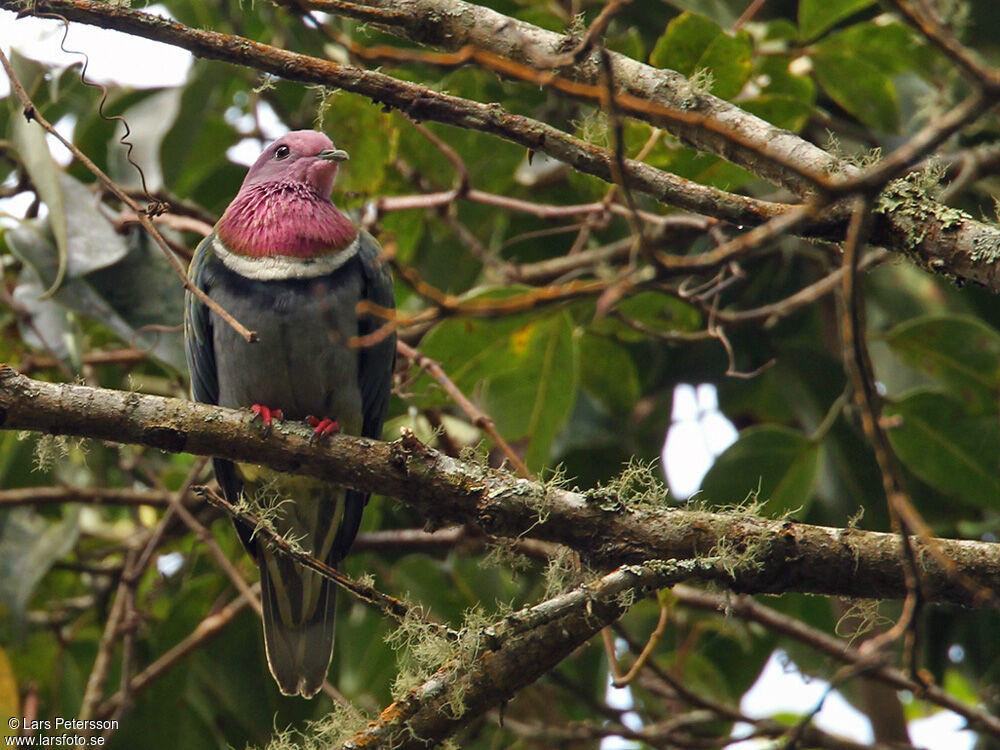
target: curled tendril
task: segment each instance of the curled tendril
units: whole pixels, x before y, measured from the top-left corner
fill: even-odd
[[[60,43],[60,48],[65,54],[78,55],[83,58],[80,79],[84,85],[101,91],[101,97],[98,107],[98,115],[107,122],[118,121],[124,128],[124,133],[119,140],[120,144],[126,148],[126,160],[139,174],[142,190],[148,203],[144,213],[151,217],[165,213],[169,208],[169,204],[154,197],[149,191],[143,170],[132,156],[134,145],[129,139],[132,131],[124,115],[108,115],[103,111],[109,97],[109,88],[102,84],[88,79],[86,74],[89,66],[89,57],[84,51],[69,49],[66,45],[70,26],[67,18],[59,14],[38,11],[34,6],[21,12],[18,17],[29,15],[41,18],[48,18],[60,21],[63,26],[63,33]]]

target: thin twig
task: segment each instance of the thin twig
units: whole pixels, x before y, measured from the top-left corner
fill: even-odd
[[[446,635],[452,633],[446,626],[433,623],[418,609],[371,586],[350,577],[300,549],[266,526],[259,523],[257,518],[251,514],[239,511],[218,493],[208,487],[194,487],[195,492],[214,506],[222,510],[238,521],[254,529],[254,534],[273,549],[315,572],[332,581],[358,598],[372,605],[388,616],[400,622],[409,617],[415,617],[439,629]]]
[[[80,358],[83,365],[102,365],[106,364],[133,365],[149,360],[149,351],[133,348],[124,348],[122,349],[96,350],[85,354]],[[62,369],[60,360],[50,356],[42,356],[28,355],[18,365],[18,369],[26,374],[30,374],[37,370],[46,369],[55,367]],[[72,379],[72,372],[63,371]]]
[[[262,614],[261,604],[242,575],[221,549],[209,530],[179,501],[191,488],[207,462],[205,458],[199,458],[188,475],[183,486],[177,492],[170,495],[170,507],[207,548],[217,564],[258,615]]]
[[[122,576],[117,586],[112,606],[99,643],[97,653],[87,683],[77,716],[85,721],[94,717],[103,696],[104,688],[112,662],[113,651],[118,639],[120,625],[125,613],[125,602],[129,585]],[[127,570],[134,562],[139,553],[137,548],[131,547],[126,554],[125,569]]]
[[[202,646],[209,640],[218,635],[247,605],[247,600],[241,595],[217,612],[206,616],[190,634],[130,680],[129,685],[132,694],[139,692],[179,662],[189,654]],[[123,704],[124,696],[120,690],[102,702],[96,709],[93,715],[98,718],[107,717]]]
[[[681,605],[699,609],[724,613],[760,624],[775,632],[805,644],[818,652],[845,663],[870,662],[859,650],[845,641],[755,601],[753,597],[744,595],[719,594],[701,590],[685,585],[677,585],[672,590]],[[940,687],[914,679],[895,667],[884,665],[867,670],[866,676],[899,690],[907,690],[922,699],[955,712],[967,720],[971,727],[987,731],[993,736],[1000,737],[1000,719],[984,708],[969,704],[951,695]]]
[[[893,6],[919,30],[924,37],[957,65],[967,79],[975,84],[992,90],[996,93],[1000,93],[1000,69],[990,66],[957,39],[950,29],[931,13],[924,9],[920,9],[910,0],[887,0]]]
[[[854,208],[845,244],[843,265],[846,270],[843,280],[844,309],[842,332],[846,364],[852,381],[855,398],[861,411],[863,428],[872,446],[881,472],[883,485],[894,531],[900,535],[902,541],[903,565],[907,591],[903,614],[895,626],[866,644],[874,651],[897,638],[912,624],[921,597],[919,567],[909,534],[913,531],[900,516],[897,508],[910,504],[905,490],[901,471],[880,418],[880,403],[875,384],[875,378],[866,342],[857,283],[857,270],[861,248],[867,240],[872,225],[870,201],[860,196],[854,200]]]
[[[469,400],[448,376],[440,364],[402,341],[397,341],[397,348],[400,354],[425,371],[439,383],[453,400],[471,420],[473,424],[487,434],[501,450],[518,472],[525,478],[535,480],[534,476],[520,457],[498,432],[493,419]]]
[[[613,686],[617,688],[625,687],[633,681],[650,658],[663,635],[669,622],[670,606],[669,601],[662,601],[660,607],[658,622],[638,656],[628,670],[620,677],[616,675],[612,681]]]
[[[603,35],[613,18],[630,0],[609,0],[589,27],[576,47],[563,55],[553,56],[539,62],[538,67],[542,69],[547,68],[557,68],[576,64],[583,60],[597,44],[599,38]]]
[[[64,146],[101,182],[103,186],[136,213],[139,222],[158,244],[167,258],[170,264],[182,280],[185,288],[193,294],[247,341],[252,342],[257,340],[256,332],[250,331],[189,280],[186,270],[171,250],[168,244],[150,218],[148,210],[144,209],[129,195],[113,181],[84,153],[60,133],[40,114],[23,87],[5,54],[0,49],[0,61],[8,76],[12,89],[22,105],[26,119],[35,121],[45,130],[52,135]]]

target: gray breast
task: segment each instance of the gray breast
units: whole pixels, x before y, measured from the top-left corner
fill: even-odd
[[[258,332],[259,341],[250,345],[213,313],[213,340],[219,380],[219,404],[231,407],[247,407],[256,403],[282,410],[286,419],[302,419],[309,415],[337,419],[346,433],[359,434],[362,422],[361,396],[358,387],[358,354],[347,342],[358,333],[356,306],[362,295],[362,280],[358,264],[351,262],[329,275],[313,279],[261,281],[248,279],[233,272],[214,260],[210,296],[244,325]]]

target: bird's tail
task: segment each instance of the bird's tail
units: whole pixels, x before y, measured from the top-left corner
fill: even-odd
[[[283,694],[310,697],[319,691],[327,675],[333,650],[336,595],[335,585],[320,575],[298,565],[288,558],[261,548],[259,559],[260,564],[264,638],[269,669]]]

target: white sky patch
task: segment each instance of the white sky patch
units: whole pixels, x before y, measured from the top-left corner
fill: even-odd
[[[15,196],[8,198],[0,199],[0,227],[14,227],[20,223],[34,199],[34,195],[28,192],[22,192]],[[41,218],[47,215],[47,209],[43,204],[39,209],[39,214]]]
[[[124,33],[71,22],[65,46],[67,50],[85,52],[89,59],[88,79],[105,83],[113,82],[126,87],[143,88],[169,87],[184,84],[194,57],[186,51],[174,46],[148,40]],[[15,12],[3,10],[0,14],[0,46],[8,54],[13,46],[24,56],[57,66],[65,66],[83,63],[83,55],[64,52],[60,47],[64,26],[60,20],[27,17],[17,20]],[[152,5],[142,11],[161,17],[171,18],[163,5]],[[7,96],[10,90],[8,79],[0,76],[0,97]]]
[[[740,710],[750,718],[765,718],[778,713],[791,713],[803,715],[815,709],[829,686],[825,681],[804,676],[782,651],[778,650],[773,653],[757,680],[741,701]],[[852,706],[836,691],[825,698],[822,708],[814,719],[815,726],[833,735],[850,738],[860,742],[873,742],[873,736],[870,721]],[[752,742],[729,746],[735,750],[756,747]]]
[[[72,162],[73,156],[72,152],[67,148],[53,134],[46,134],[49,149],[55,162],[60,166],[65,168]],[[55,130],[68,141],[72,143],[73,141],[75,127],[78,119],[75,114],[66,114],[54,124]]]
[[[813,710],[822,698],[829,685],[823,680],[804,677],[783,652],[779,650],[773,653],[757,681],[743,697],[740,706],[742,712],[751,718],[762,718],[778,713],[790,713],[803,715]],[[947,748],[951,750],[972,750],[975,743],[975,733],[965,729],[965,719],[950,711],[940,711],[927,718],[914,720],[908,723],[911,742],[919,748]],[[870,720],[852,706],[837,692],[832,692],[825,700],[822,708],[814,719],[814,725],[830,734],[851,739],[858,742],[869,743],[874,741]],[[754,750],[767,746],[762,740],[748,740],[727,745],[727,750]],[[734,737],[745,736],[749,728],[744,725],[734,729]]]
[[[622,723],[630,729],[637,731],[641,729],[642,723],[639,715],[630,710],[634,705],[634,699],[630,687],[617,688],[613,686],[610,672],[607,677],[605,696],[606,704],[612,708],[629,712],[622,716]],[[619,737],[607,737],[600,742],[600,750],[634,750],[639,747],[638,743]],[[628,644],[622,639],[617,639],[615,645],[616,652],[619,656],[625,652]]]
[[[227,157],[234,163],[249,166],[253,165],[267,143],[278,138],[288,130],[268,103],[263,101],[258,101],[256,109],[256,123],[267,140],[265,141],[258,138],[245,138],[227,150]],[[232,114],[226,112],[226,118],[239,132],[244,125],[248,133],[253,129],[254,119],[248,114],[239,115],[239,110],[234,107]]]
[[[935,748],[948,748],[948,750],[973,750],[976,740],[975,732],[965,729],[966,721],[962,716],[950,711],[940,711],[929,717],[912,721],[908,725],[911,742],[918,747]]]
[[[718,455],[736,440],[738,433],[732,424],[719,410],[716,388],[710,384],[691,385],[682,383],[675,387],[674,394],[672,420],[662,452],[661,461],[665,468],[670,491],[675,498],[686,499],[698,490],[705,475]]]
[[[179,552],[173,552],[157,556],[156,566],[158,571],[165,577],[170,577],[176,574],[182,568],[184,561],[184,556]]]
[[[260,139],[251,138],[247,138],[240,141],[227,149],[226,154],[228,158],[231,162],[249,167],[255,162],[263,150],[264,144]]]

